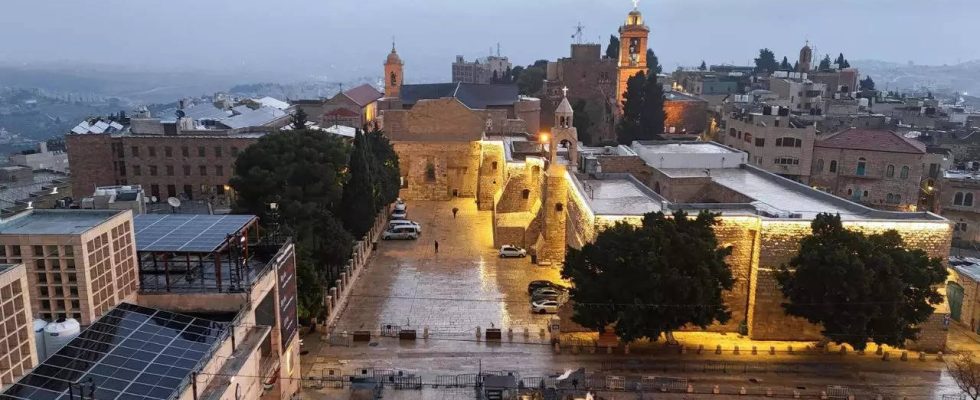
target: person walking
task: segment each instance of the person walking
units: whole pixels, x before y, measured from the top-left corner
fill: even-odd
[[[459,210],[457,207],[453,207],[452,210],[453,218],[456,219],[457,214]]]
[[[436,241],[434,241],[434,249],[436,254],[438,253],[439,249],[439,243],[436,239]]]

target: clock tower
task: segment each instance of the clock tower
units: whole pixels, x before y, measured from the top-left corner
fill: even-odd
[[[625,24],[620,27],[620,45],[617,82],[616,88],[617,112],[621,114],[624,94],[628,79],[640,72],[647,72],[647,61],[646,56],[648,45],[649,28],[644,23],[642,15],[638,9],[638,0],[634,0],[634,8],[627,16]]]

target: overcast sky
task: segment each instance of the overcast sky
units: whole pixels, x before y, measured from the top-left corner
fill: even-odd
[[[451,62],[457,53],[469,58],[486,55],[499,41],[502,52],[516,64],[528,64],[539,58],[553,59],[566,55],[576,23],[584,24],[585,40],[607,42],[633,4],[627,0],[115,0],[1,0],[0,11],[0,63],[56,63],[69,66],[71,62],[117,64],[165,70],[194,68],[238,73],[262,71],[285,80],[314,77],[343,80],[362,76],[379,76],[393,35],[406,66],[407,81],[449,80]],[[872,59],[923,64],[951,64],[980,58],[979,0],[787,0],[641,0],[640,7],[651,30],[651,44],[667,70],[700,62],[748,64],[761,46],[773,49],[778,56],[794,60],[805,39],[809,39],[819,54],[843,52],[850,59]]]

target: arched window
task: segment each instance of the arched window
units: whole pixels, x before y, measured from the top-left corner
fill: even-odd
[[[736,137],[736,129],[734,128],[730,128],[729,133],[730,136],[732,137]]]
[[[972,207],[973,205],[973,197],[974,199],[973,193],[966,193],[964,197],[963,205],[965,206]]]
[[[493,161],[492,164],[492,168],[493,170],[497,170],[498,166],[498,162],[497,161]]]
[[[837,171],[837,162],[836,160],[832,160],[830,163],[829,168],[829,172],[834,173],[838,172]]]
[[[824,164],[824,160],[820,159],[818,159],[816,163],[816,171],[818,172],[822,172],[823,170]]]
[[[848,188],[847,191],[847,193],[849,196],[853,194],[853,190],[850,188]]]
[[[901,196],[900,194],[896,194],[895,197],[895,203],[901,203]]]
[[[867,198],[869,195],[869,193],[866,189],[863,193],[863,197]]]
[[[522,195],[523,199],[529,199],[530,191],[529,189],[525,189],[522,191]]]
[[[886,196],[886,203],[893,203],[894,201],[894,195],[890,193],[889,192]]]
[[[858,161],[856,169],[856,175],[859,176],[864,176],[866,173],[866,159],[862,157],[858,159]]]
[[[909,177],[909,171],[910,171],[908,166],[904,166],[901,169],[900,176],[901,177],[899,178],[906,179]]]
[[[953,205],[959,206],[964,204],[963,203],[964,197],[964,193],[960,192],[958,192],[954,194]]]
[[[895,169],[894,165],[888,165],[886,168],[886,177],[890,178],[894,177]]]

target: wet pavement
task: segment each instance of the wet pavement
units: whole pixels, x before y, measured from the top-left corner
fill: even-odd
[[[669,376],[691,379],[700,395],[670,395],[658,393],[656,398],[727,398],[709,394],[713,385],[719,385],[723,393],[735,394],[744,385],[750,395],[739,398],[763,397],[766,388],[790,398],[796,387],[805,387],[801,395],[817,397],[829,385],[845,385],[864,399],[881,394],[886,398],[941,399],[942,394],[957,392],[951,380],[941,372],[943,364],[933,357],[919,362],[913,352],[910,361],[898,361],[898,353],[892,353],[892,361],[882,361],[875,354],[838,356],[800,351],[768,355],[769,342],[759,342],[759,354],[751,354],[748,339],[715,334],[692,334],[678,338],[692,348],[698,343],[725,343],[725,352],[714,355],[714,345],[706,345],[704,353],[668,351],[642,351],[639,345],[632,355],[566,350],[556,355],[547,337],[540,334],[552,316],[531,314],[528,303],[527,282],[538,279],[559,280],[558,268],[533,266],[528,259],[500,259],[493,247],[491,211],[477,211],[473,199],[460,199],[450,202],[410,202],[408,216],[422,225],[423,233],[418,241],[382,241],[352,289],[350,300],[332,329],[333,346],[323,332],[304,335],[304,348],[309,351],[302,359],[304,377],[320,377],[330,374],[349,375],[368,370],[398,370],[421,376],[426,384],[439,377],[492,371],[514,371],[522,377],[541,377],[575,368],[612,373]],[[474,398],[474,389],[446,389],[425,385],[425,390],[384,391],[387,399],[439,399]],[[304,399],[350,399],[350,389],[305,389]],[[385,325],[417,330],[418,340],[405,342],[395,337],[377,337]],[[374,333],[370,342],[336,341],[342,333],[368,329]],[[478,325],[482,331],[491,326],[504,329],[501,342],[488,342],[475,334]],[[605,398],[640,399],[642,395],[620,392]],[[742,352],[733,355],[730,343],[742,343]],[[779,367],[775,365],[809,365],[801,369]],[[461,209],[455,220],[451,211],[454,206]],[[435,251],[434,241],[439,241],[439,252]],[[730,366],[723,369],[715,367],[721,363]],[[658,343],[648,348],[666,348]],[[422,338],[426,327],[430,336]]]

